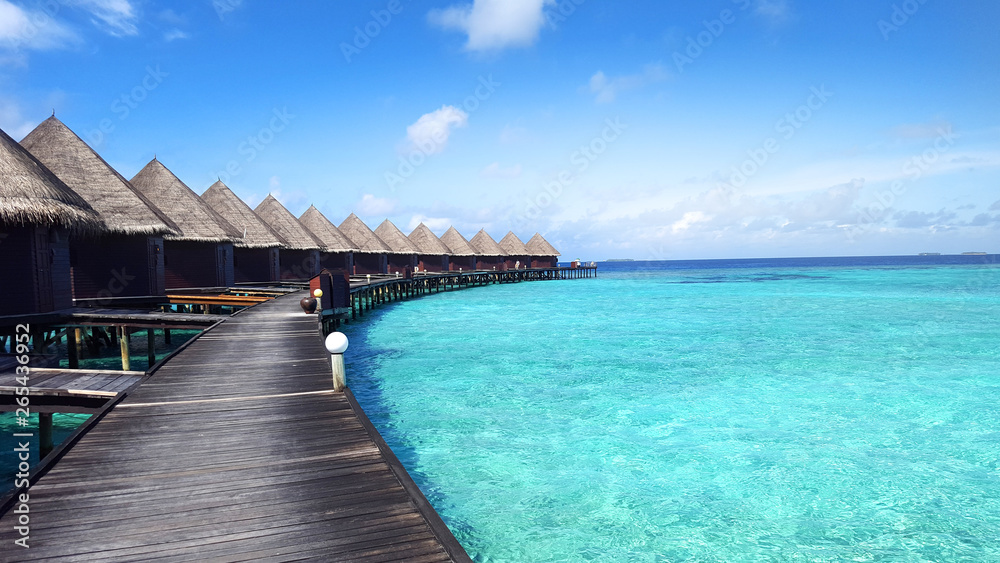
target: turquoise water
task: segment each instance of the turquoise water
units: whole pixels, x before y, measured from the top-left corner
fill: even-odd
[[[345,327],[352,344],[347,354],[349,383],[365,410],[467,551],[478,561],[1000,561],[1000,267],[985,265],[944,267],[833,267],[702,269],[602,273],[597,279],[494,286],[439,295],[387,307],[367,322]]]

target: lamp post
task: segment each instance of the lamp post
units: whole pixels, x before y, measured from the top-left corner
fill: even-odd
[[[333,388],[334,392],[342,392],[346,387],[346,377],[344,365],[343,353],[347,350],[349,342],[347,336],[340,332],[333,332],[326,337],[325,344],[327,350],[331,353]]]

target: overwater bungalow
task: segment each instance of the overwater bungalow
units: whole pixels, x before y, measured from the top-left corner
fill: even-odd
[[[320,253],[325,250],[325,245],[273,196],[269,194],[253,211],[289,244],[280,253],[281,280],[307,280],[320,273]]]
[[[449,271],[472,271],[477,269],[477,257],[476,252],[470,244],[468,240],[463,236],[452,226],[440,237],[441,242],[449,249]]]
[[[388,273],[393,274],[397,272],[402,275],[408,267],[411,271],[416,271],[418,250],[400,230],[390,221],[386,219],[373,231],[390,249],[388,256]]]
[[[106,228],[98,213],[82,198],[32,155],[0,129],[0,255],[4,264],[0,270],[0,316],[40,314],[72,307],[72,294],[69,241],[71,236],[99,234]]]
[[[449,271],[449,260],[452,252],[425,224],[421,223],[407,237],[412,245],[418,250],[417,265],[420,271],[443,272]]]
[[[558,257],[560,254],[546,239],[536,232],[532,237],[525,245],[531,256],[531,268],[553,268],[558,266]]]
[[[356,245],[346,236],[312,204],[299,218],[300,222],[324,244],[325,250],[321,255],[321,268],[331,270],[343,270],[349,273],[353,271],[354,254],[357,250]]]
[[[240,283],[277,281],[281,279],[280,256],[281,249],[288,246],[288,242],[276,232],[220,180],[211,186],[201,195],[201,199],[216,212],[226,218],[241,236],[234,241],[233,260],[235,282]]]
[[[162,296],[165,292],[165,277],[163,251],[165,234],[178,234],[178,226],[115,170],[85,142],[53,115],[43,122],[22,140],[21,144],[94,208],[107,226],[107,231],[99,236],[73,238],[70,242],[70,259],[74,299],[103,299],[115,297]]]
[[[504,258],[505,252],[485,230],[480,230],[473,238],[468,241],[477,254],[477,269],[482,270],[499,270],[504,269],[505,263]]]
[[[509,231],[505,237],[498,243],[505,253],[504,259],[508,268],[527,268],[531,266],[531,254],[525,245],[513,232]]]
[[[133,186],[164,213],[179,229],[179,234],[164,235],[164,258],[165,284],[167,289],[207,287],[228,287],[234,283],[233,242],[242,234],[161,163],[155,158],[130,180]]]
[[[388,255],[392,250],[358,217],[352,212],[338,227],[341,233],[348,237],[357,247],[354,257],[354,266],[353,273],[357,275],[374,274],[384,274],[388,272]]]

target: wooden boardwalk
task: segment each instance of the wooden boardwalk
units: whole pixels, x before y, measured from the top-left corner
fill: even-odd
[[[30,549],[15,547],[15,513],[9,512],[0,519],[0,551],[3,560],[30,561],[302,561],[470,561],[379,437],[350,394],[333,394],[328,354],[323,348],[315,317],[301,313],[298,292],[249,309],[210,330],[170,360],[80,439],[30,490]]]

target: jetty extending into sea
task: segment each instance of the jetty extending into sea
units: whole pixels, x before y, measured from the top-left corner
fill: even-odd
[[[482,229],[469,241],[452,226],[440,238],[422,224],[407,235],[386,219],[379,227],[383,240],[353,213],[338,227],[313,206],[298,219],[270,195],[253,210],[219,181],[200,197],[155,158],[130,181],[113,169],[54,115],[18,144],[0,130],[0,257],[8,267],[0,273],[0,411],[13,412],[22,428],[12,434],[19,457],[12,488],[0,499],[0,543],[17,560],[99,561],[137,560],[186,561],[196,560],[469,561],[468,556],[369,421],[349,390],[335,383],[337,360],[322,344],[342,323],[360,321],[371,309],[395,301],[492,284],[596,277],[596,265],[558,266],[559,252],[537,232],[526,244],[510,231],[499,244]],[[53,414],[84,413],[93,415],[61,444],[53,439]],[[178,331],[200,331],[194,339],[178,343]],[[120,358],[120,369],[107,367],[108,358]],[[316,313],[303,311],[314,294]]]

